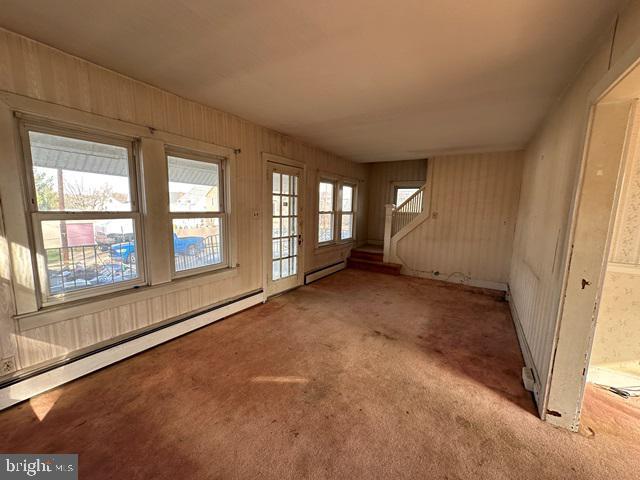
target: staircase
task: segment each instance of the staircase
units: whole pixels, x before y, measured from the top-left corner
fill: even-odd
[[[403,263],[401,259],[397,254],[397,246],[399,241],[428,218],[430,213],[426,207],[428,200],[428,195],[425,184],[401,204],[397,206],[389,204],[385,206],[385,222],[384,237],[383,260],[388,263],[394,262]]]
[[[350,257],[347,260],[347,267],[352,268],[394,275],[399,275],[400,273],[401,265],[394,263],[385,263],[383,260],[383,250],[381,246],[370,245],[366,245],[362,247],[352,249]]]
[[[385,212],[384,246],[368,245],[352,249],[351,254],[347,261],[347,267],[395,275],[399,275],[403,266],[402,260],[397,253],[397,245],[400,240],[424,221],[430,217],[427,207],[429,195],[425,184],[400,205],[386,205]]]

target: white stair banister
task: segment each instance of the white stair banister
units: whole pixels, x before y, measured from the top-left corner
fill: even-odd
[[[385,207],[385,215],[384,242],[383,257],[383,261],[388,263],[390,260],[390,250],[392,233],[393,215],[395,205],[391,204],[387,204]]]
[[[395,255],[393,251],[393,240],[396,235],[415,220],[419,218],[425,210],[425,201],[426,197],[425,190],[425,184],[398,206],[390,204],[385,205],[384,242],[384,262],[390,262],[394,261]]]
[[[424,185],[401,204],[393,209],[392,217],[391,234],[392,237],[409,224],[423,212],[424,206]]]

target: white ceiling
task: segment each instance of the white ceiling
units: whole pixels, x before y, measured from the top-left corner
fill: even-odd
[[[522,147],[528,141],[552,104],[582,64],[597,37],[610,26],[619,0],[143,0],[0,0],[0,25],[4,27],[135,78],[305,140],[334,153],[361,162],[421,158],[436,152],[474,151]]]

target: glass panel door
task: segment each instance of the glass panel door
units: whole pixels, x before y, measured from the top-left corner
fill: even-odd
[[[269,282],[269,295],[297,286],[302,278],[300,274],[299,261],[300,254],[299,247],[302,241],[300,229],[300,202],[301,196],[300,187],[300,172],[298,168],[269,164],[268,170],[269,174],[270,198],[271,221],[270,236],[270,257],[268,278]]]

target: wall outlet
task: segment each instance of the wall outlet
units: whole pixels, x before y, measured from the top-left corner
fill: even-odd
[[[14,357],[9,357],[2,359],[0,362],[0,376],[8,374],[14,372],[16,369],[15,361]]]

